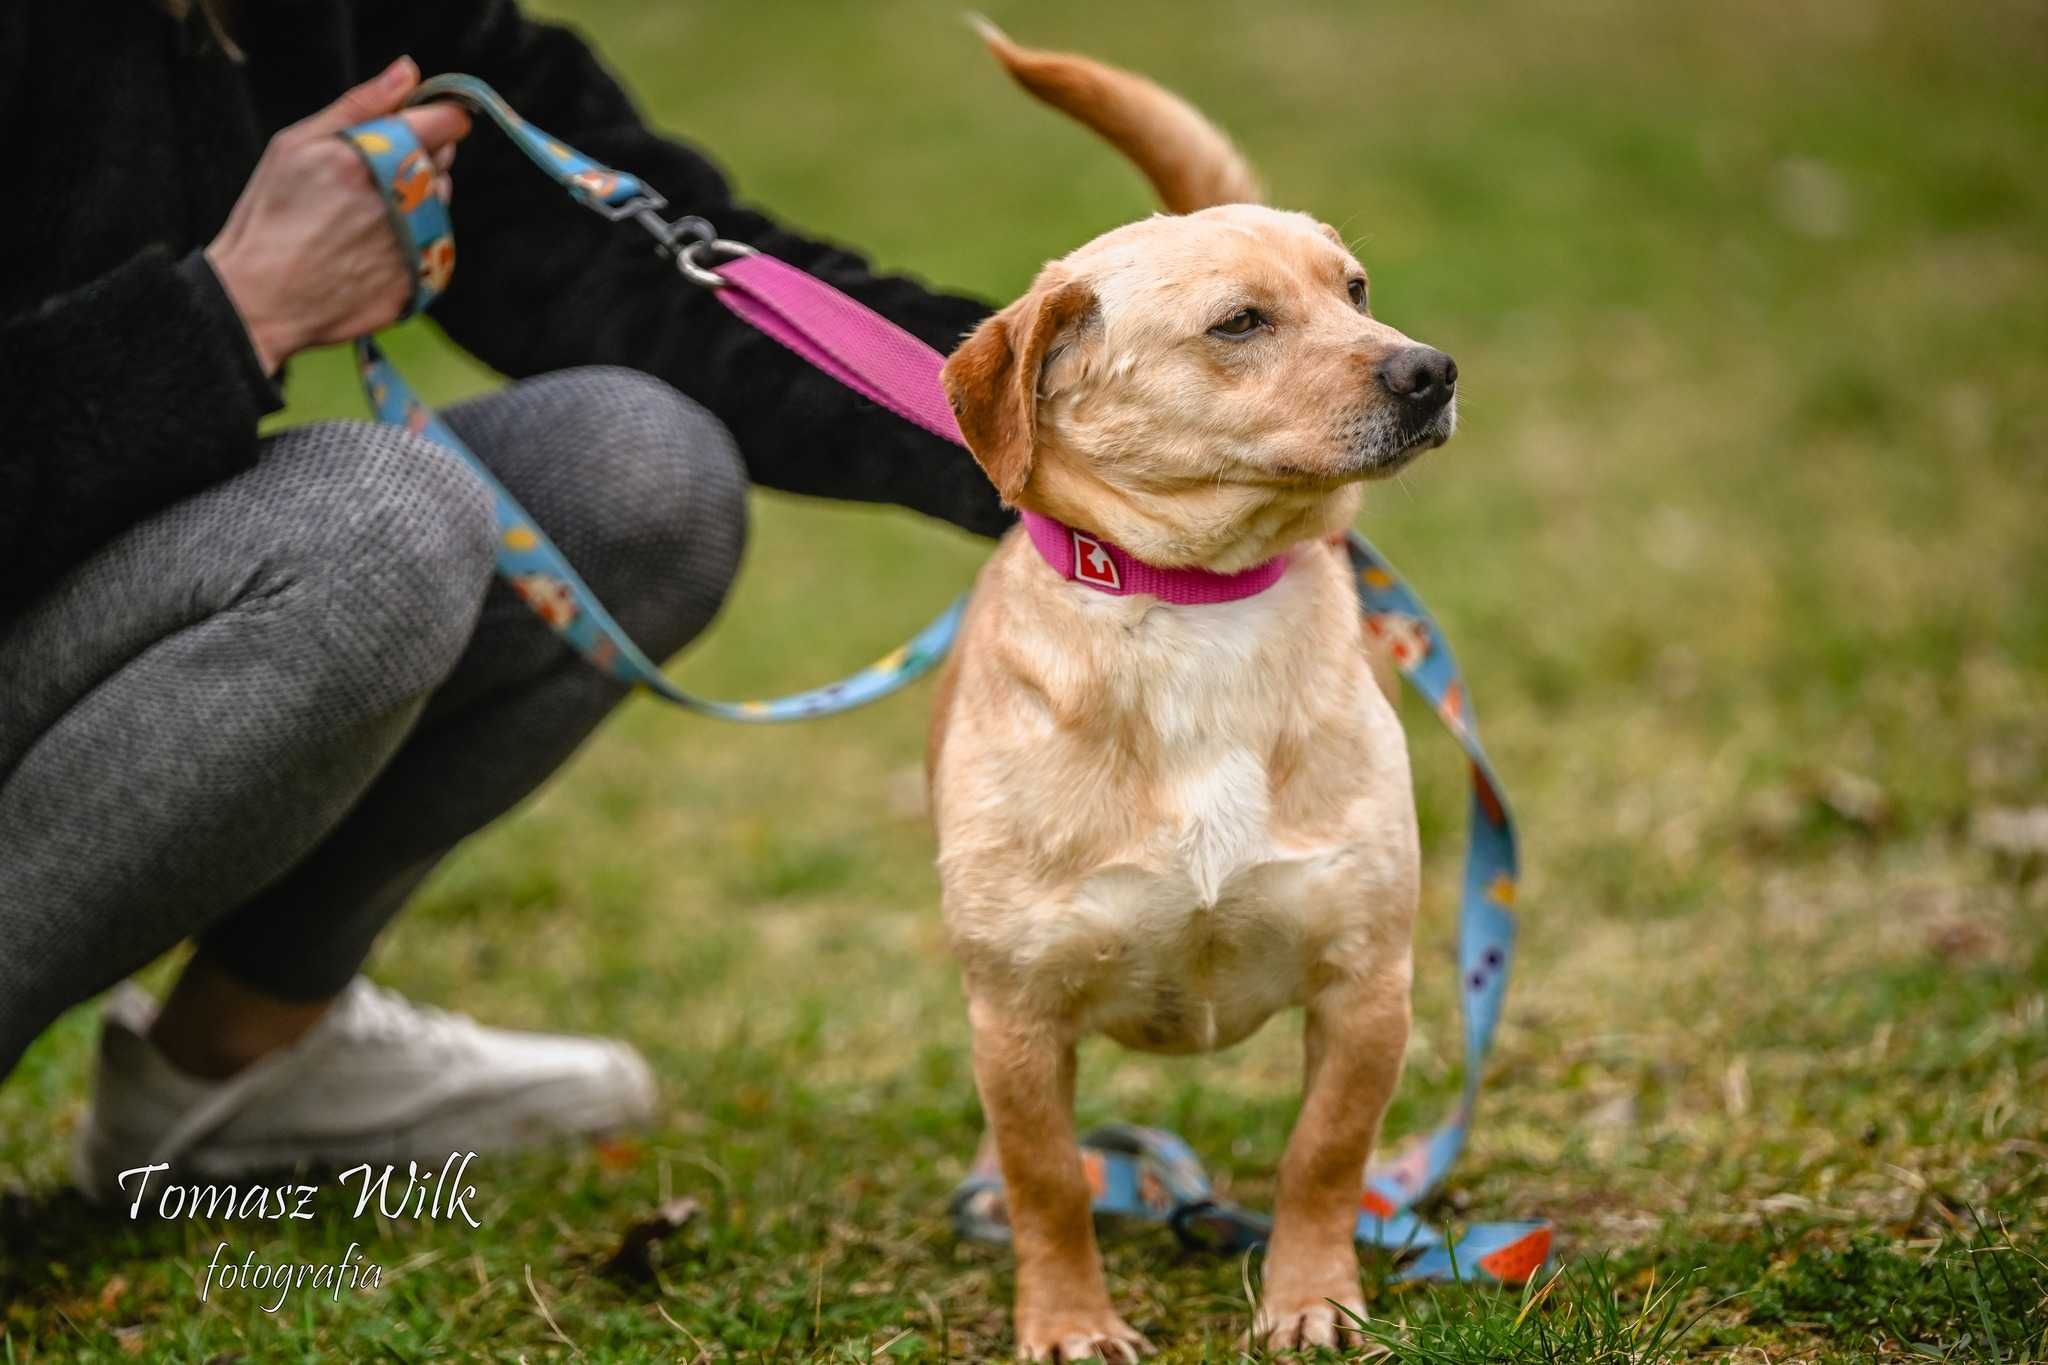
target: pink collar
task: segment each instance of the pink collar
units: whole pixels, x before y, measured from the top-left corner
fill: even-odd
[[[1199,568],[1164,568],[1147,564],[1107,541],[1026,509],[1021,515],[1031,541],[1048,564],[1061,576],[1112,596],[1150,595],[1175,605],[1207,605],[1243,600],[1267,590],[1285,574],[1288,560],[1284,554],[1236,573],[1221,573]]]

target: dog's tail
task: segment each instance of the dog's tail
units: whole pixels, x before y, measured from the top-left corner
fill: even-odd
[[[1036,50],[1017,45],[989,20],[977,15],[970,19],[994,55],[1025,90],[1094,130],[1129,158],[1149,180],[1167,211],[1185,213],[1220,204],[1260,202],[1262,192],[1254,172],[1226,135],[1184,100],[1144,77],[1079,55]]]

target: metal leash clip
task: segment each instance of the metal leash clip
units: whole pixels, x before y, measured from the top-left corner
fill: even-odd
[[[659,238],[665,225],[659,216],[659,211],[667,206],[667,199],[651,189],[640,185],[627,199],[615,204],[598,199],[578,200],[607,221],[618,222],[630,219],[640,222]]]
[[[667,201],[649,192],[610,216],[616,222],[629,217],[643,227],[655,240],[657,252],[674,260],[680,273],[693,282],[710,289],[724,288],[726,281],[700,259],[698,253],[708,250],[726,252],[726,259],[755,254],[754,249],[743,243],[717,237],[715,226],[699,215],[686,215],[672,221],[663,218],[659,211]]]
[[[727,260],[757,254],[754,248],[744,243],[722,238],[712,237],[695,241],[678,251],[675,257],[678,270],[684,277],[701,286],[712,289],[724,288],[728,282],[697,258],[699,253],[707,250],[724,252]]]
[[[670,256],[678,251],[680,242],[712,240],[716,232],[707,220],[695,215],[688,215],[671,221],[664,218],[659,211],[666,206],[666,200],[649,193],[637,198],[615,217],[615,221],[630,218],[644,228],[655,240],[657,252]]]

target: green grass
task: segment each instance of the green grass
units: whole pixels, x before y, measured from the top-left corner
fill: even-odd
[[[1374,1353],[1417,1362],[2023,1360],[2048,1356],[2048,878],[1979,842],[1983,812],[2048,802],[2048,91],[2048,20],[2031,4],[1442,4],[1429,7],[1040,2],[990,6],[1018,37],[1086,49],[1157,73],[1230,125],[1282,202],[1319,212],[1359,241],[1384,318],[1456,354],[1468,393],[1458,441],[1370,499],[1363,525],[1424,592],[1455,640],[1525,827],[1524,948],[1473,1147],[1434,1213],[1447,1218],[1553,1217],[1566,1269],[1529,1293],[1397,1289],[1368,1267]],[[621,1033],[648,1050],[665,1082],[660,1127],[633,1144],[483,1163],[484,1230],[386,1221],[184,1226],[96,1219],[59,1191],[91,1057],[89,1015],[67,1016],[0,1094],[0,1359],[751,1359],[795,1361],[1008,1354],[1006,1257],[950,1239],[940,1210],[978,1135],[959,990],[942,945],[918,789],[922,697],[773,733],[718,728],[636,701],[535,802],[455,856],[385,943],[375,971],[405,991],[506,1023]],[[944,4],[557,5],[600,40],[656,119],[713,147],[761,202],[945,284],[1008,297],[1041,261],[1150,206],[1116,157],[1006,87]],[[980,547],[905,515],[761,499],[747,577],[721,625],[678,675],[725,695],[798,686],[863,662],[922,623],[973,571]],[[1296,1099],[1296,1030],[1280,1023],[1222,1058],[1170,1063],[1092,1047],[1083,1059],[1082,1118],[1142,1118],[1186,1132],[1239,1199],[1264,1200]],[[1455,1091],[1458,1049],[1448,953],[1464,794],[1452,750],[1412,712],[1429,872],[1416,1035],[1390,1132],[1428,1123]],[[1234,1360],[1258,1266],[1184,1256],[1164,1235],[1131,1235],[1107,1252],[1118,1301],[1173,1361]],[[275,1261],[334,1259],[353,1238],[387,1273],[379,1293],[297,1298],[273,1317],[249,1294],[195,1295],[216,1242]],[[670,1194],[704,1204],[643,1285],[599,1273],[624,1231]],[[291,420],[358,411],[343,363],[325,356],[295,369]],[[418,328],[400,340],[401,360],[444,397],[487,382]]]

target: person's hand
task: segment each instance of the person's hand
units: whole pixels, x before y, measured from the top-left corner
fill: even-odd
[[[396,111],[421,79],[413,61],[402,57],[377,77],[345,93],[331,105],[274,135],[221,231],[204,253],[244,322],[264,373],[271,374],[300,350],[351,339],[396,321],[413,297],[412,265],[398,248],[382,198],[359,155],[335,135],[348,127]],[[445,179],[458,141],[470,130],[469,114],[453,103],[432,103],[402,113],[436,166],[436,192],[446,193]]]

